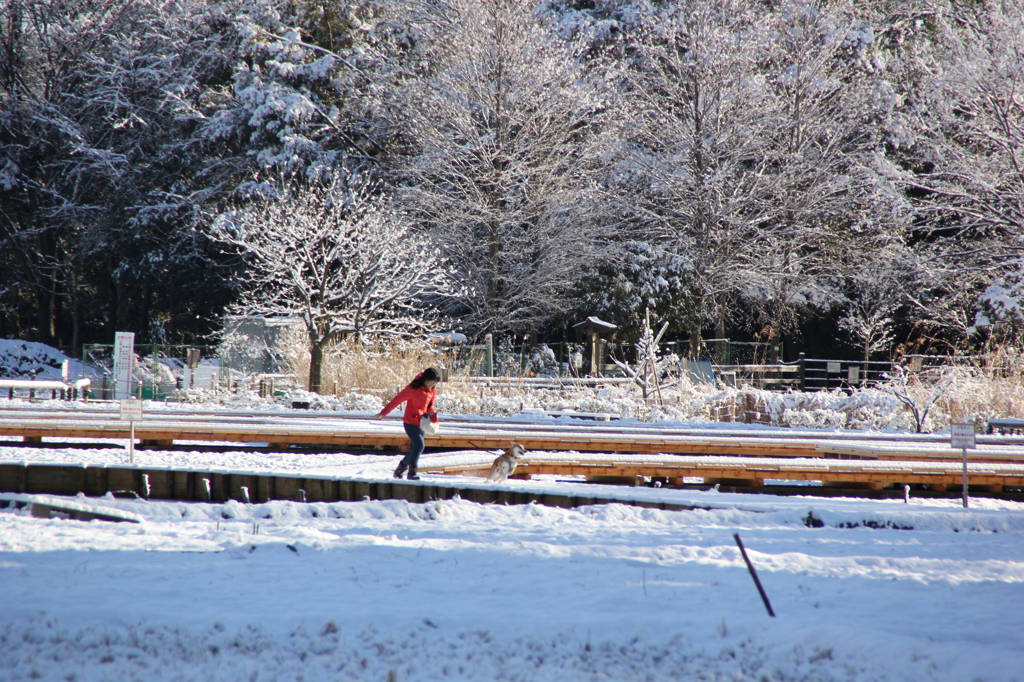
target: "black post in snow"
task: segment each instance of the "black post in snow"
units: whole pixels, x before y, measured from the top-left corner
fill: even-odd
[[[756,573],[755,569],[748,557],[747,553],[738,533],[733,535],[736,542],[763,601],[770,617],[776,617],[774,613],[768,598]]]

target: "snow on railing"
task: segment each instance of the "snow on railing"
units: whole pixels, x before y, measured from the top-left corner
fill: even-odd
[[[0,389],[8,389],[8,399],[13,399],[16,390],[27,390],[30,394],[30,399],[34,399],[37,391],[51,391],[51,397],[56,398],[57,391],[61,391],[61,397],[72,395],[87,399],[87,389],[91,384],[91,379],[87,378],[79,379],[72,382],[66,382],[58,380],[5,379],[0,377]]]

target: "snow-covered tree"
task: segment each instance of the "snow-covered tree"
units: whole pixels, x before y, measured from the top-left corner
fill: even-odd
[[[254,169],[264,174],[277,172],[300,173],[310,182],[327,176],[338,166],[356,167],[375,162],[373,129],[352,113],[361,106],[361,94],[357,88],[362,76],[356,57],[352,55],[352,33],[357,33],[355,12],[300,2],[288,13],[247,11],[234,20],[238,38],[238,60],[233,66],[230,82],[211,89],[207,96],[221,104],[205,114],[196,136],[214,149],[222,147],[222,164],[245,173]]]
[[[1017,2],[991,2],[978,6],[956,3],[937,9],[919,20],[932,45],[914,107],[907,115],[908,125],[916,134],[905,179],[919,214],[918,239],[932,255],[931,283],[915,313],[917,319],[962,341],[988,316],[1011,308],[1012,281],[1024,247],[1024,98],[1020,95],[1024,80],[1024,17]]]
[[[141,81],[135,98],[107,98],[103,82],[114,52],[137,18],[128,2],[75,3],[58,0],[11,0],[0,6],[0,207],[0,255],[6,292],[32,300],[37,318],[34,324],[37,338],[52,345],[58,337],[61,302],[66,295],[83,234],[111,217],[106,203],[130,166],[130,156],[117,143],[130,135],[136,121],[135,105],[148,94],[149,55],[140,55]]]
[[[224,302],[226,275],[195,236],[237,187],[251,181],[254,169],[297,169],[312,178],[336,166],[369,164],[364,120],[353,114],[360,101],[358,68],[347,59],[354,30],[346,15],[305,2],[283,5],[274,1],[140,0],[6,0],[0,3],[0,216],[0,289],[6,292],[3,308],[17,319],[32,312],[39,318],[33,325],[38,339],[76,345],[79,326],[106,342],[114,329],[134,329],[140,341],[157,340],[161,329],[202,335],[196,321]],[[67,318],[72,318],[75,334],[66,334]]]
[[[619,341],[633,341],[643,333],[645,316],[648,310],[668,323],[668,332],[685,333],[690,329],[685,324],[688,315],[683,293],[690,290],[695,276],[691,261],[656,242],[622,239],[614,243],[614,252],[586,273],[576,315],[585,316],[596,313],[604,319],[614,319],[620,330],[618,337]]]
[[[908,291],[913,281],[913,269],[907,264],[911,254],[893,249],[869,254],[869,260],[863,260],[853,263],[838,285],[837,304],[841,316],[838,321],[839,328],[849,334],[862,353],[862,359],[867,363],[873,354],[891,349],[895,336],[899,310],[908,304]]]
[[[1017,269],[995,279],[987,288],[979,298],[979,309],[975,317],[973,330],[982,331],[999,342],[1012,344],[1019,347],[1024,340],[1024,261],[1017,264]]]
[[[622,156],[612,170],[610,183],[621,198],[622,209],[641,230],[630,238],[644,240],[654,248],[684,262],[690,275],[672,293],[675,311],[659,306],[674,328],[697,330],[725,319],[728,298],[736,295],[740,251],[755,247],[751,226],[764,219],[765,198],[771,193],[762,160],[766,158],[760,120],[771,101],[757,67],[766,54],[763,13],[748,11],[746,3],[725,0],[710,2],[685,1],[647,8],[628,44],[634,54],[627,86],[627,115],[620,132],[625,142]],[[655,288],[644,280],[651,270],[642,268],[629,288],[641,291]],[[628,268],[622,268],[619,275],[631,276]]]
[[[452,310],[472,333],[532,331],[573,304],[575,287],[585,267],[597,257],[596,243],[604,223],[596,180],[602,111],[608,104],[603,89],[587,78],[571,49],[533,11],[535,3],[525,0],[456,0],[435,7],[434,21],[446,29],[421,48],[429,58],[430,72],[407,86],[402,103],[409,118],[403,172],[406,202],[419,222],[431,228],[447,262],[456,269],[463,287],[452,298]]]
[[[690,260],[693,276],[679,295],[690,329],[722,325],[732,311],[749,326],[769,326],[775,335],[794,329],[801,313],[829,306],[828,279],[844,271],[852,255],[898,243],[907,211],[879,159],[882,146],[880,125],[894,101],[885,82],[869,73],[864,54],[871,42],[871,29],[855,18],[831,15],[823,3],[795,1],[768,5],[740,0],[668,3],[642,18],[635,39],[629,96],[633,118],[624,129],[632,152],[613,174],[627,204],[637,207],[636,217],[648,226],[647,240]]]
[[[329,185],[292,184],[275,196],[261,198],[245,208],[223,214],[213,223],[211,237],[240,256],[239,296],[231,311],[236,314],[300,317],[304,322],[310,350],[309,391],[320,391],[325,349],[348,334],[361,342],[369,337],[404,335],[423,330],[424,321],[432,315],[424,300],[437,294],[446,280],[427,241],[415,234],[408,219],[375,190],[374,184],[351,177],[348,183],[338,180]]]
[[[896,102],[892,87],[869,58],[874,39],[874,28],[856,15],[843,14],[843,5],[797,0],[780,3],[773,14],[771,55],[763,72],[774,102],[761,129],[768,152],[763,164],[775,182],[765,214],[771,217],[755,227],[759,249],[745,251],[748,288],[743,299],[780,333],[793,328],[801,312],[825,309],[828,303],[828,280],[833,276],[856,278],[862,262],[876,260],[881,266],[902,243],[910,212],[900,196],[884,162],[884,124]]]
[[[973,245],[984,239],[1005,239],[1006,246],[1019,252],[1024,246],[1020,236],[1024,233],[1024,98],[1020,95],[1024,80],[1024,19],[1018,2],[985,2],[985,12],[958,6],[953,12],[933,16],[935,36],[945,50],[924,86],[923,99],[916,116],[924,167],[917,177],[916,189],[924,191],[921,207],[930,211],[935,229],[969,235]],[[949,211],[955,214],[955,221],[948,220]],[[989,242],[983,246],[994,249],[996,244]]]
[[[231,52],[223,42],[224,18],[202,1],[126,0],[71,2],[64,0],[8,0],[0,11],[0,192],[3,271],[11,291],[34,291],[38,338],[77,346],[79,326],[90,326],[95,337],[102,330],[137,329],[145,340],[150,321],[177,316],[194,321],[196,305],[219,290],[192,232],[205,199],[224,190],[221,176],[202,175],[209,150],[191,139],[196,110],[181,104],[201,97],[205,84],[217,78]],[[70,316],[75,331],[69,336],[60,329]]]

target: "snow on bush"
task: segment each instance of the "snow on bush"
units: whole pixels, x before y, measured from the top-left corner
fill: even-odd
[[[181,389],[175,392],[168,400],[168,402],[190,404],[205,404],[217,402],[214,392],[208,389],[200,388],[190,388],[188,389]]]
[[[0,339],[0,377],[10,378],[39,379],[61,379],[62,362],[69,359],[63,353],[44,344],[27,341],[10,340]]]
[[[385,403],[379,396],[360,393],[356,391],[351,391],[339,396],[322,395],[299,389],[288,391],[283,400],[287,407],[296,402],[309,403],[309,409],[316,410],[366,412],[379,412]]]

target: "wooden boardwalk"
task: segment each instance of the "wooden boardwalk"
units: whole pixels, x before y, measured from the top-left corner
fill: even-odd
[[[742,457],[764,457],[887,460],[960,461],[960,451],[951,449],[943,439],[888,438],[866,435],[861,439],[840,438],[828,433],[787,437],[776,431],[768,435],[750,431],[692,434],[682,429],[631,429],[592,425],[548,427],[544,425],[445,421],[440,434],[426,437],[428,448],[458,450],[493,450],[506,447],[514,440],[529,450],[590,453],[711,455]],[[265,445],[274,448],[286,448],[292,445],[364,450],[403,450],[408,440],[397,418],[380,421],[355,418],[309,418],[196,414],[167,416],[154,413],[135,424],[136,439],[144,445],[165,446],[188,442],[210,442]],[[39,443],[45,438],[127,440],[131,426],[110,412],[55,417],[37,413],[17,414],[10,410],[0,413],[0,436],[20,437],[24,442]],[[971,453],[973,461],[1024,463],[1024,437],[1013,440],[979,436],[979,448]]]
[[[741,430],[726,433],[690,432],[679,429],[636,428],[591,424],[550,426],[534,423],[464,421],[446,420],[440,434],[427,437],[427,446],[435,450],[499,450],[515,440],[532,452],[517,473],[524,476],[546,474],[584,477],[593,481],[618,483],[657,478],[670,485],[691,477],[731,485],[760,486],[767,480],[820,481],[824,484],[877,489],[891,485],[920,484],[938,491],[961,486],[961,453],[939,438],[863,436],[823,434],[787,436],[776,431],[766,434]],[[156,410],[135,425],[136,440],[152,447],[206,443],[229,443],[281,449],[292,445],[363,451],[401,451],[407,446],[407,438],[397,419],[378,421],[355,417],[307,417],[245,414],[199,413],[163,414]],[[44,438],[66,440],[100,439],[120,447],[129,436],[131,427],[110,408],[61,414],[8,410],[0,412],[0,435],[19,438],[21,442],[41,443]],[[1024,439],[978,436],[979,448],[970,452],[970,483],[994,491],[1024,486]],[[479,474],[490,465],[428,467],[424,460],[422,470],[451,474]],[[21,445],[19,441],[0,441],[0,460],[5,446]]]
[[[669,485],[684,485],[684,478],[702,478],[705,485],[718,484],[741,487],[762,487],[766,480],[785,481],[817,481],[827,486],[876,490],[905,484],[924,485],[931,491],[962,490],[962,464],[953,462],[840,460],[803,458],[795,459],[703,457],[684,456],[653,459],[638,457],[626,459],[594,458],[565,459],[540,457],[528,458],[517,467],[516,477],[528,478],[535,475],[584,476],[587,481],[636,485],[641,479],[662,479]],[[1024,488],[1024,465],[986,462],[969,462],[969,485],[996,494],[1007,488]],[[487,475],[490,464],[423,466],[421,471],[454,475]]]

